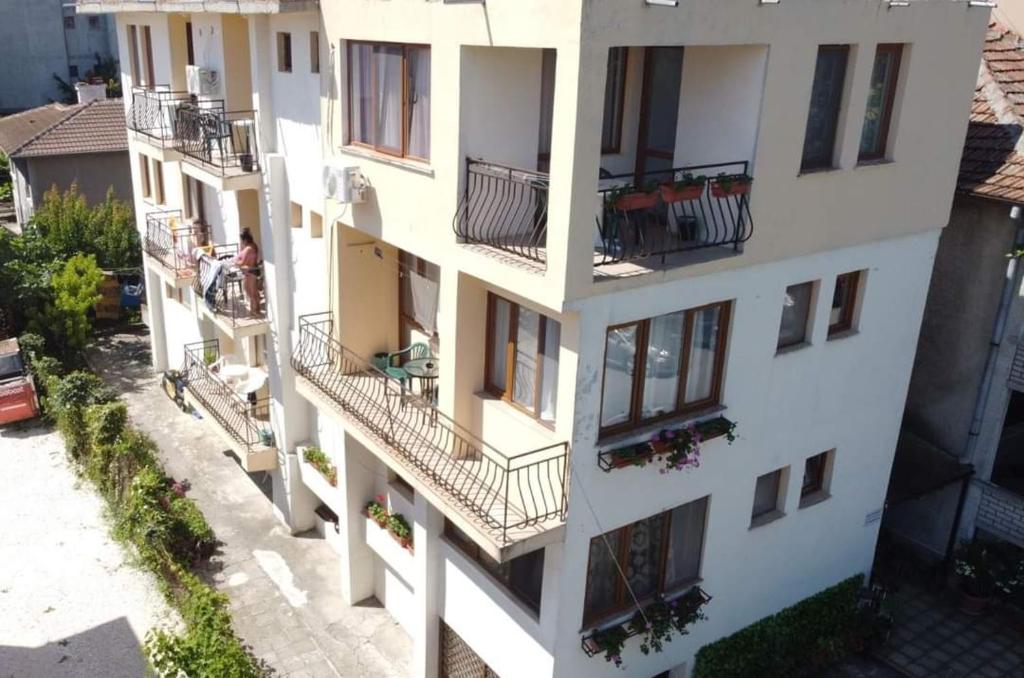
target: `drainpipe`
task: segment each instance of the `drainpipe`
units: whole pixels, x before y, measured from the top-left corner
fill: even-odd
[[[983,416],[987,407],[989,394],[994,376],[999,346],[1002,342],[1018,274],[1018,258],[1010,256],[1007,263],[1002,294],[990,341],[983,379],[977,396],[969,434],[964,453],[964,460],[972,464],[980,434]],[[1024,224],[1022,224],[1022,208],[1018,204],[1011,208],[1010,219],[1017,227],[1014,244],[1014,251],[1024,247]]]

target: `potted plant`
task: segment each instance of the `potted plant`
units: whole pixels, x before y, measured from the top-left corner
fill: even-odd
[[[995,564],[995,556],[990,545],[979,539],[969,542],[963,542],[957,549],[954,561],[954,570],[959,584],[960,602],[959,608],[962,612],[974,616],[980,615],[986,611],[997,589],[997,583],[993,568]]]
[[[382,495],[378,495],[375,499],[367,503],[365,510],[366,515],[380,527],[386,530],[388,523],[389,513],[384,505],[385,499]]]
[[[747,194],[753,179],[745,174],[731,174],[721,173],[712,181],[711,188],[712,195],[716,198],[724,198],[732,196],[743,195]]]
[[[700,198],[703,193],[707,179],[703,174],[695,176],[690,173],[684,173],[681,178],[673,182],[660,183],[659,190],[662,201],[666,203],[678,203],[691,201]]]
[[[248,153],[243,153],[239,155],[239,161],[242,171],[248,173],[254,171],[254,162],[252,154]]]
[[[315,446],[311,446],[306,448],[303,452],[303,457],[306,462],[320,473],[329,484],[333,487],[337,487],[337,469],[326,454],[319,448]]]
[[[259,438],[260,444],[266,447],[274,447],[274,435],[272,430],[264,428],[259,431]]]
[[[401,514],[396,513],[389,516],[387,520],[387,527],[389,532],[396,541],[404,548],[411,550],[412,544],[412,534],[410,526]]]
[[[606,205],[612,209],[625,212],[643,209],[650,209],[658,204],[659,196],[655,182],[648,182],[642,185],[629,185],[614,189],[606,195]]]

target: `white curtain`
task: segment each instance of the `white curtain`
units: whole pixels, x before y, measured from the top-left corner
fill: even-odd
[[[535,402],[537,371],[537,355],[539,340],[540,314],[520,306],[516,331],[515,375],[513,387],[513,400],[533,411]]]
[[[405,275],[409,277],[412,316],[428,335],[433,335],[436,330],[436,322],[439,294],[439,283],[429,279],[414,271],[406,271]]]
[[[401,46],[374,46],[377,84],[376,93],[376,105],[377,119],[375,145],[398,152],[402,149],[402,82],[403,60]]]
[[[558,379],[558,363],[560,343],[560,323],[550,319],[546,319],[544,351],[542,363],[542,372],[540,418],[546,421],[554,421],[556,414],[556,410]]]
[[[642,417],[647,418],[674,411],[676,406],[682,346],[683,327],[685,314],[680,312],[656,317],[651,320],[645,371],[642,411]]]
[[[667,590],[694,580],[699,577],[708,499],[706,497],[672,509],[669,542],[665,566],[664,586]]]
[[[372,46],[363,44],[353,44],[350,52],[352,61],[351,65],[350,100],[352,109],[350,113],[352,122],[351,129],[352,137],[351,141],[366,143],[374,143],[371,135],[372,111]]]
[[[622,423],[629,419],[636,349],[636,341],[637,325],[632,325],[609,330],[606,341],[605,367],[601,419],[601,426],[609,426]]]
[[[409,96],[410,117],[409,121],[408,154],[419,158],[430,159],[430,48],[408,48]]]
[[[685,393],[685,402],[692,403],[707,399],[712,395],[718,338],[720,307],[716,306],[700,310],[694,314],[694,329],[690,346],[689,365]]]
[[[490,369],[490,381],[491,385],[503,391],[506,389],[506,380],[507,352],[509,333],[510,311],[510,303],[500,298],[495,298],[493,305],[493,324]]]

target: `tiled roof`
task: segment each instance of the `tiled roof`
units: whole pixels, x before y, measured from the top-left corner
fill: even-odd
[[[76,110],[78,106],[71,106],[60,104],[51,104],[37,108],[0,118],[0,150],[7,154],[11,154],[39,134],[64,119]]]
[[[1018,34],[993,21],[987,33],[959,174],[958,189],[975,195],[1024,204],[1024,141],[1021,136],[1024,125],[1024,44]]]
[[[87,104],[75,106],[71,113],[34,137],[10,154],[16,157],[37,157],[127,151],[128,147],[123,102],[117,99],[95,101]]]

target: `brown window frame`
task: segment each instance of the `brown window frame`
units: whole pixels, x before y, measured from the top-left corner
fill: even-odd
[[[290,32],[284,31],[277,31],[276,37],[277,71],[283,73],[289,73],[293,72],[292,37]]]
[[[882,106],[883,115],[879,125],[879,133],[876,143],[876,148],[869,153],[859,153],[858,161],[872,161],[881,160],[886,157],[892,114],[901,73],[903,47],[903,43],[881,43],[876,46],[875,58],[872,64],[872,74],[874,69],[874,64],[880,54],[893,54],[893,75],[890,79],[883,97]]]
[[[130,23],[127,27],[127,37],[129,56],[130,75],[132,80],[132,85],[138,87],[143,86],[140,81],[141,65],[138,43],[138,26]]]
[[[423,49],[432,52],[429,44],[380,41],[350,40],[346,42],[347,78],[346,96],[348,109],[347,130],[348,143],[353,146],[371,149],[376,152],[394,157],[410,159],[426,163],[431,159],[409,154],[409,129],[411,110],[409,103],[410,86],[410,76],[408,66],[410,49]],[[401,148],[399,149],[356,140],[353,128],[353,101],[352,48],[356,45],[383,46],[397,46],[402,48],[402,109]],[[376,69],[372,69],[374,92],[376,85]],[[375,116],[372,125],[374,131],[376,126]],[[371,137],[377,136],[371,131]]]
[[[154,202],[158,205],[166,205],[166,200],[162,162],[152,158],[153,168],[152,174],[155,191],[154,194]]]
[[[187,58],[186,65],[195,65],[194,46],[194,42],[193,25],[191,21],[187,21],[185,25]]]
[[[140,176],[140,184],[141,194],[144,199],[151,199],[153,194],[149,163],[151,158],[143,154],[139,154],[138,161]]]
[[[800,499],[803,500],[815,494],[825,490],[825,482],[828,463],[831,450],[811,456],[805,459],[804,470],[804,474],[801,483]],[[815,475],[815,480],[813,485],[808,486],[805,481],[807,476],[807,466],[811,461],[820,458],[822,462]]]
[[[607,364],[607,338],[610,331],[637,325],[635,361],[630,403],[630,417],[626,422],[600,427],[599,438],[627,432],[667,419],[711,408],[720,404],[733,300],[727,300],[708,304],[684,310],[684,325],[681,340],[679,371],[675,409],[657,416],[642,418],[643,388],[646,367],[646,356],[651,321],[659,316],[609,326],[606,331],[605,358],[602,367],[601,400],[598,415],[599,422],[603,418],[604,388]],[[693,319],[700,310],[720,307],[720,321],[718,343],[715,349],[715,363],[711,394],[708,398],[690,404],[685,403],[686,378],[689,370],[690,356],[689,348],[694,328]]]
[[[183,183],[184,205],[184,214],[186,218],[190,219],[206,225],[205,209],[202,182],[188,175],[182,174]]]
[[[514,400],[515,386],[515,362],[517,353],[519,304],[492,292],[488,292],[486,322],[485,379],[485,391],[518,409],[548,428],[554,428],[555,421],[541,418],[543,383],[543,361],[545,357],[544,348],[546,343],[548,322],[561,323],[538,311],[534,311],[539,317],[538,344],[535,356],[535,380],[532,410]],[[509,331],[505,351],[505,386],[504,390],[491,382],[491,376],[494,359],[492,352],[495,336],[495,305],[498,299],[505,301],[510,306]],[[555,407],[557,419],[557,401]]]
[[[842,135],[839,125],[842,118],[846,95],[845,91],[850,77],[850,54],[851,50],[849,44],[824,44],[819,46],[815,56],[815,70],[812,76],[812,84],[811,99],[808,109],[808,118],[805,124],[805,128],[800,168],[800,172],[812,172],[836,168],[836,149]],[[809,160],[805,157],[808,134],[810,126],[810,107],[813,103],[813,86],[817,70],[818,61],[822,52],[834,52],[843,54],[843,73],[839,99],[836,103],[830,123],[831,135],[829,142],[830,154],[827,158]]]
[[[320,74],[320,59],[319,36],[319,31],[312,31],[309,33],[310,57],[310,72],[316,74]]]
[[[142,55],[145,59],[145,73],[146,77],[145,88],[150,89],[155,89],[155,75],[152,44],[151,29],[150,25],[143,25],[141,34],[142,42]]]
[[[619,540],[617,550],[614,557],[618,563],[627,563],[629,559],[629,550],[632,540],[632,530],[640,523],[663,517],[661,529],[662,533],[661,551],[659,557],[657,578],[658,582],[655,593],[638,601],[642,606],[660,596],[668,597],[688,589],[701,581],[700,572],[703,568],[703,560],[707,537],[707,521],[710,508],[710,495],[706,495],[593,537],[588,544],[588,559],[584,582],[583,623],[584,628],[593,628],[620,615],[637,606],[621,575],[617,574],[615,596],[617,604],[610,608],[598,611],[588,611],[588,594],[590,587],[590,546],[596,541],[604,542],[610,535],[619,533]],[[666,565],[671,544],[671,532],[672,514],[675,509],[699,501],[704,501],[704,522],[700,536],[700,553],[697,576],[674,584],[668,588],[665,584]]]
[[[621,50],[622,54],[618,71],[618,75],[621,79],[621,87],[618,92],[619,96],[614,104],[617,109],[617,124],[612,131],[612,140],[607,144],[604,135],[604,122],[602,126],[601,154],[616,154],[621,152],[624,109],[626,94],[626,81],[628,76],[629,54],[629,47],[610,47],[608,57],[608,71],[610,76],[612,67],[612,50]],[[606,89],[604,99],[604,108],[607,109],[608,89],[609,84],[606,80]]]
[[[815,297],[816,297],[815,290],[816,281],[808,281],[800,283],[795,283],[787,286],[785,292],[786,297],[790,294],[790,289],[795,288],[808,287],[810,291],[807,300],[807,306],[803,316],[803,330],[799,339],[785,342],[782,341],[782,331],[785,320],[785,305],[784,305],[780,324],[779,335],[776,347],[776,351],[782,351],[806,344],[809,342],[810,321],[813,316]]]
[[[830,322],[828,329],[828,338],[853,329],[855,311],[858,298],[862,271],[858,270],[837,275],[833,295],[833,302],[829,309],[830,317],[835,301],[835,295],[843,278],[849,278],[850,281],[846,289],[846,298],[840,319],[834,323]]]

